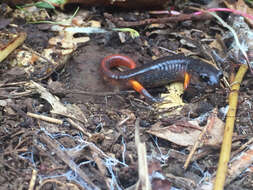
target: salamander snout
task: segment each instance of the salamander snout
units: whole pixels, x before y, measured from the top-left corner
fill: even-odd
[[[200,74],[200,78],[209,85],[212,86],[218,86],[221,78],[223,77],[223,72],[221,71],[216,71],[218,72],[210,73],[202,73]]]

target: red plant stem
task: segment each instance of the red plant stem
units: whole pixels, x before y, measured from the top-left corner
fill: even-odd
[[[253,20],[253,16],[242,12],[237,10],[226,8],[213,8],[205,10],[208,12],[216,12],[220,11],[227,12],[231,12],[235,14],[240,15],[242,16],[250,19]],[[199,11],[192,14],[197,15],[199,15],[204,13],[204,11],[202,12],[203,11]]]

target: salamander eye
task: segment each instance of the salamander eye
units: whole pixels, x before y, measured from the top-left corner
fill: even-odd
[[[200,76],[201,80],[205,82],[209,82],[210,80],[209,76],[207,74],[204,73],[200,74]]]

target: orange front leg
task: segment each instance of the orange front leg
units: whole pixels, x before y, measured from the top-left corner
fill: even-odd
[[[184,90],[188,88],[186,87],[188,87],[190,82],[190,78],[191,78],[189,73],[185,72],[184,77]]]

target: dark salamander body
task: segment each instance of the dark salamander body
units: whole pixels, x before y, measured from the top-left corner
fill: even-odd
[[[165,85],[172,82],[181,81],[185,81],[186,74],[189,76],[197,76],[209,85],[214,86],[218,86],[220,80],[222,76],[222,71],[219,70],[212,65],[200,60],[195,59],[181,55],[170,56],[168,57],[164,57],[138,67],[137,68],[133,60],[125,56],[121,55],[113,55],[105,57],[102,61],[101,66],[103,74],[108,78],[116,80],[137,81],[141,84],[146,87],[156,87]],[[115,72],[110,69],[118,66],[125,66],[131,69],[121,72]]]

